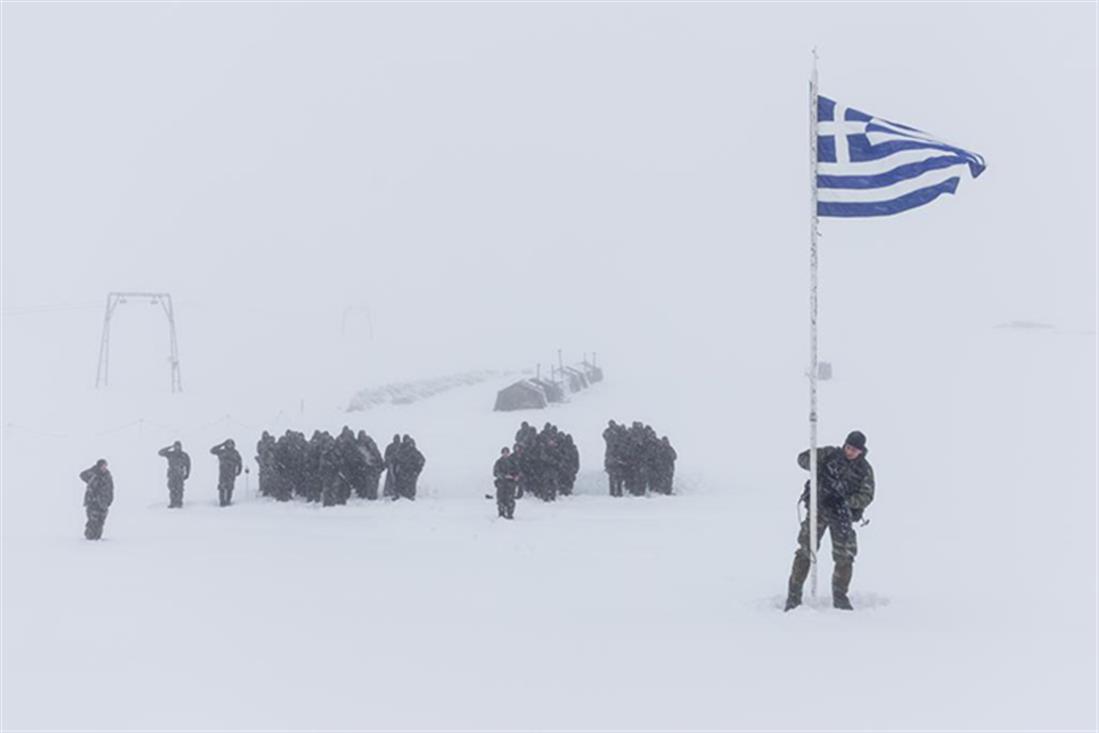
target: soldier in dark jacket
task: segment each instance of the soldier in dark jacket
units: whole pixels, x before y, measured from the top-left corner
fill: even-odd
[[[401,438],[399,434],[394,434],[392,442],[388,445],[384,453],[384,465],[386,469],[386,475],[383,487],[383,496],[388,497],[395,500],[399,497],[397,489],[397,473],[398,469],[397,460],[401,445]]]
[[[624,481],[626,489],[632,496],[644,496],[646,492],[645,449],[645,430],[641,423],[635,421],[627,431],[623,447]]]
[[[417,449],[414,441],[410,436],[404,435],[397,451],[396,462],[397,466],[396,479],[396,485],[398,496],[414,500],[416,495],[418,477],[422,471],[425,461],[423,454]]]
[[[361,429],[356,437],[356,442],[364,457],[363,492],[362,497],[371,500],[377,500],[380,476],[384,468],[384,459],[375,441]]]
[[[275,457],[276,441],[266,429],[257,444],[255,459],[258,465],[258,488],[261,495],[266,496],[273,496],[275,487],[272,480],[275,467]]]
[[[522,498],[526,492],[531,490],[528,471],[529,463],[526,449],[519,443],[515,443],[511,456],[518,473],[518,481],[516,493],[516,498]]]
[[[612,497],[623,497],[623,486],[625,475],[625,469],[623,453],[624,445],[624,428],[616,424],[615,420],[610,420],[603,434],[606,446],[604,465],[609,479],[609,492]]]
[[[348,435],[345,439],[342,433],[340,437],[342,444],[341,451],[343,455],[344,467],[350,492],[359,498],[366,498],[367,482],[367,455],[358,437],[347,428]]]
[[[672,494],[674,481],[674,466],[677,459],[677,453],[670,444],[668,437],[664,436],[654,449],[658,457],[656,472],[657,477],[656,490],[660,493],[667,495]]]
[[[340,461],[338,503],[345,505],[350,498],[361,475],[361,460],[363,456],[358,450],[355,441],[355,436],[349,427],[345,425],[335,440]]]
[[[322,455],[331,437],[327,431],[315,430],[312,436],[304,443],[292,441],[292,454],[296,456],[294,460],[295,470],[298,477],[296,484],[296,492],[310,502],[322,502],[323,486],[321,466]]]
[[[817,448],[818,512],[816,534],[818,546],[825,530],[830,532],[834,570],[832,580],[833,606],[839,609],[852,610],[848,592],[853,572],[853,564],[857,551],[857,538],[852,523],[862,517],[862,513],[874,498],[875,484],[873,469],[866,459],[867,452],[865,435],[859,431],[853,431],[848,435],[842,448],[833,446]],[[798,545],[789,580],[785,611],[791,610],[801,604],[803,585],[811,567],[809,517],[802,522],[798,538]],[[798,456],[798,464],[807,471],[810,467],[810,455],[807,449]],[[808,505],[810,485],[807,481],[801,500]]]
[[[561,488],[561,493],[565,495],[571,495],[574,488],[576,479],[579,469],[579,453],[571,434],[565,434],[562,442],[560,448],[562,452],[562,466],[563,470]]]
[[[534,441],[538,434],[537,429],[531,426],[525,421],[523,421],[515,437],[516,444],[521,446],[525,449],[529,449],[533,445]]]
[[[158,451],[158,455],[166,458],[168,462],[167,479],[170,499],[169,508],[178,508],[183,506],[184,481],[189,477],[191,467],[190,456],[182,450],[181,441],[176,441],[171,445]]]
[[[89,540],[97,540],[101,538],[104,524],[114,495],[113,479],[108,469],[108,465],[106,459],[99,459],[94,466],[85,470],[80,473],[80,478],[86,485],[86,489],[83,502],[86,510],[86,518],[85,537]]]
[[[501,457],[495,462],[493,470],[497,504],[499,516],[506,519],[513,519],[516,498],[515,494],[518,483],[519,473],[518,466],[506,445],[501,451]]]
[[[231,438],[212,447],[210,453],[218,457],[219,469],[219,478],[218,483],[219,505],[224,507],[231,504],[236,477],[242,472],[243,465],[241,455],[235,448],[235,443]]]
[[[295,488],[295,477],[296,459],[294,455],[293,435],[288,429],[275,443],[274,447],[272,473],[270,482],[272,494],[278,501],[291,501]]]
[[[547,425],[539,435],[533,450],[535,458],[535,494],[544,501],[556,501],[558,492],[561,472],[558,447],[556,441],[556,436],[548,422]]]
[[[660,491],[660,474],[662,458],[662,452],[659,439],[651,425],[645,425],[642,442],[642,453],[643,477],[645,489],[654,493]]]
[[[325,434],[320,441],[318,470],[321,488],[321,498],[323,506],[331,506],[341,503],[342,493],[342,481],[341,477],[342,459],[341,452],[336,440]]]

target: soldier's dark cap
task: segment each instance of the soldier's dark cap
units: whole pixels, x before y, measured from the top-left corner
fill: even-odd
[[[849,433],[845,440],[845,444],[862,451],[866,451],[866,436],[860,431],[856,430]]]
[[[96,464],[97,468],[99,466],[104,466],[108,463],[106,459],[102,458],[101,458],[97,460]]]

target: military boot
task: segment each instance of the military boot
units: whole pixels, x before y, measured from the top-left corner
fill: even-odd
[[[802,600],[802,589],[809,572],[810,566],[810,561],[808,557],[799,552],[795,555],[788,583],[788,595],[785,604],[784,611],[789,611],[800,605]]]
[[[845,562],[836,563],[834,569],[832,581],[833,597],[833,604],[834,608],[845,610],[854,610],[848,597],[848,590],[852,578],[853,568],[853,563],[850,559]]]

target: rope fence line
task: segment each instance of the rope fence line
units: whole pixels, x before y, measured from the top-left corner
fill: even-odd
[[[0,315],[4,317],[14,317],[70,311],[83,310],[95,310],[103,307],[101,302],[90,302],[78,304],[64,304],[31,306],[20,308],[13,308],[0,311]]]
[[[5,428],[17,430],[47,437],[66,439],[70,438],[71,436],[65,434],[61,434],[44,431],[31,427],[9,422],[5,423]]]
[[[179,437],[193,436],[220,425],[231,425],[244,430],[254,431],[257,435],[264,429],[272,429],[277,425],[287,422],[286,410],[281,410],[266,422],[269,427],[265,428],[243,421],[228,413],[215,419],[191,426],[171,425],[141,417],[124,424],[97,430],[62,433],[20,423],[8,422],[4,423],[5,429],[19,431],[39,436],[57,439],[89,439],[116,434],[136,427],[139,433],[148,428]]]

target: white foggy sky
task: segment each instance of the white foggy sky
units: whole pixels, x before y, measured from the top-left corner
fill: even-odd
[[[1067,328],[1095,329],[1096,13],[1095,4],[242,4],[3,4],[3,306],[6,312],[41,304],[100,303],[108,289],[164,289],[178,299],[185,355],[227,344],[337,326],[346,305],[369,304],[382,337],[431,346],[422,355],[463,352],[521,361],[559,345],[628,355],[686,349],[734,359],[766,349],[801,364],[806,343],[807,229],[807,82],[812,46],[820,49],[821,92],[858,108],[930,131],[986,156],[988,172],[932,206],[887,220],[822,222],[822,337],[838,348],[851,339],[956,323],[978,328],[1013,319],[1046,320]],[[93,360],[100,312],[89,311],[80,349]]]

